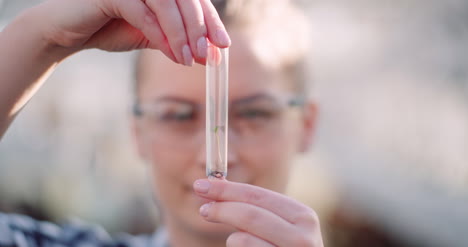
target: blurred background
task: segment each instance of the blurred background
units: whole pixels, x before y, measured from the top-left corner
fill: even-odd
[[[328,246],[468,246],[468,2],[464,0],[358,0],[350,1],[328,0],[302,0],[312,25],[311,59],[313,94],[320,106],[319,128],[312,152],[300,158],[288,193],[317,210],[321,218]],[[63,63],[18,117],[0,143],[0,211],[22,213],[59,223],[77,219],[102,225],[110,232],[150,233],[158,224],[158,215],[152,201],[146,179],[145,166],[137,157],[128,128],[135,53],[109,53],[91,50],[74,55]],[[25,8],[38,4],[40,0],[0,0],[0,30]]]

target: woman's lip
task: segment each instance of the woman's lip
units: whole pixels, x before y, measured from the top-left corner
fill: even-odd
[[[200,203],[200,207],[203,204],[213,201],[208,199],[207,199],[200,196],[196,194],[191,185],[190,186],[186,186],[186,190],[188,194],[190,194],[191,198],[192,196],[196,202]]]
[[[199,206],[200,206],[207,203],[214,201],[212,200],[208,200],[210,199],[203,198],[197,195],[195,195],[194,194],[195,200]]]

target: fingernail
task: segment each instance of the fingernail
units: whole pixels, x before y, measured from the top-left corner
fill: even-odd
[[[231,41],[226,31],[220,29],[216,31],[216,34],[218,41],[221,45],[228,46],[231,44]]]
[[[204,193],[204,194],[208,192],[210,188],[211,184],[209,181],[205,180],[196,180],[194,184],[194,189],[195,191],[200,193]]]
[[[214,202],[209,202],[211,203],[207,203],[201,206],[200,209],[200,215],[204,217],[207,217],[208,215],[209,210]]]
[[[190,48],[186,43],[183,47],[182,52],[185,66],[192,66],[193,64],[193,57]]]
[[[201,58],[206,58],[207,56],[207,49],[208,47],[206,37],[201,37],[197,42],[197,48],[198,56]]]

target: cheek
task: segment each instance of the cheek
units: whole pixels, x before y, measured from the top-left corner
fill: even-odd
[[[265,166],[278,168],[276,167],[285,166],[296,154],[298,149],[299,139],[300,137],[299,132],[298,125],[296,121],[289,121],[285,120],[284,122],[280,124],[278,128],[275,128],[268,137],[261,141],[257,146],[256,155],[259,159],[264,160]]]
[[[152,152],[151,162],[156,172],[161,173],[173,173],[175,174],[182,170],[183,170],[183,157],[176,155],[174,155],[171,151],[167,152],[168,151],[160,148],[156,148]]]
[[[180,215],[187,207],[183,205],[191,205],[184,202],[187,198],[187,177],[191,168],[192,163],[186,160],[191,160],[187,152],[176,152],[163,147],[157,147],[152,149],[151,165],[152,167],[152,176],[155,196],[159,202],[160,209],[164,212],[164,218],[166,214],[171,215]]]
[[[175,176],[188,169],[191,164],[193,164],[193,150],[183,150],[179,148],[170,147],[163,145],[154,145],[151,150],[151,162],[156,172],[164,173],[164,175]]]
[[[175,189],[179,187],[178,184],[182,184],[184,178],[183,177],[185,173],[190,167],[191,163],[189,162],[190,158],[188,152],[175,152],[174,150],[166,148],[162,146],[152,147],[151,157],[150,157],[153,175],[155,181],[155,185],[157,190],[164,190],[157,193],[159,194],[163,193],[169,189]]]
[[[243,163],[246,165],[253,177],[254,183],[259,186],[281,192],[283,192],[284,189],[288,180],[290,168],[292,165],[293,160],[297,153],[298,147],[298,132],[294,125],[286,125],[273,133],[266,139],[260,141],[255,145],[247,147],[243,150]]]

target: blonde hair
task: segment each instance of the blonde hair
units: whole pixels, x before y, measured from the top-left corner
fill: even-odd
[[[302,96],[307,97],[309,81],[307,59],[309,52],[309,28],[307,19],[303,12],[291,0],[211,0],[218,12],[228,31],[233,30],[239,31],[243,33],[249,38],[249,42],[255,55],[263,65],[267,66],[276,71],[280,71],[289,80],[294,91]],[[135,89],[138,89],[138,68],[141,61],[139,54],[136,71],[136,81]]]
[[[309,36],[309,23],[305,15],[293,1],[289,0],[212,0],[228,30],[239,30],[246,34],[252,44],[252,49],[256,56],[264,65],[276,70],[283,72],[286,77],[290,80],[295,91],[307,94],[309,84],[308,65],[307,59],[309,54],[310,37]]]

